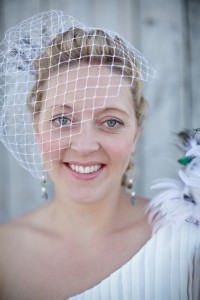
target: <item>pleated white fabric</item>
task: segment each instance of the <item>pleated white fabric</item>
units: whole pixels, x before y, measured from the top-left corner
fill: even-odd
[[[160,300],[200,300],[200,226],[187,222],[185,222],[180,227],[166,226],[160,229],[142,248],[137,254],[132,257],[128,262],[118,269],[108,277],[92,288],[80,294],[69,298],[71,300]]]

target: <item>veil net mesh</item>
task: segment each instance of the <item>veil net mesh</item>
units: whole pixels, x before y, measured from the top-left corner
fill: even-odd
[[[93,119],[95,109],[103,107],[108,99],[118,96],[123,86],[133,86],[135,79],[145,81],[155,77],[155,72],[145,58],[132,45],[117,34],[108,30],[88,27],[61,11],[47,11],[34,16],[9,29],[0,45],[0,139],[20,164],[34,176],[41,178],[44,170],[51,170],[54,166],[54,162],[59,160],[61,151],[69,147],[73,137],[81,133],[83,123]],[[89,104],[89,112],[86,113]]]

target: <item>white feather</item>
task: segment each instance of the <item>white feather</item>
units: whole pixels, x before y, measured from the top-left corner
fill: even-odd
[[[193,136],[189,140],[187,150],[185,157],[189,156],[193,157],[192,161],[190,162],[180,170],[178,172],[179,177],[177,180],[168,178],[162,179],[155,182],[152,186],[153,189],[162,189],[162,191],[155,196],[149,203],[147,210],[149,220],[153,225],[153,231],[155,232],[161,227],[168,224],[173,224],[178,225],[186,221],[191,222],[195,224],[200,224],[200,147],[197,143]],[[190,145],[191,149],[188,149]]]

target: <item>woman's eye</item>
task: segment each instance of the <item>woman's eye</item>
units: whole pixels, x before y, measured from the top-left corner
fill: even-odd
[[[52,119],[53,124],[54,123],[56,123],[56,125],[61,126],[59,127],[70,125],[71,121],[68,117],[63,116],[59,116]]]
[[[113,128],[111,127],[115,127],[118,123],[119,125],[119,121],[112,119],[111,120],[107,120],[106,122],[108,127]]]
[[[123,122],[121,120],[113,119],[109,119],[107,120],[103,123],[106,128],[112,130],[121,128],[122,125],[123,127]]]

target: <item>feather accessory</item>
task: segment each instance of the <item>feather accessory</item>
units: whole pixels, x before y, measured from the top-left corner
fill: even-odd
[[[157,180],[151,188],[163,190],[153,198],[148,205],[147,210],[149,217],[149,221],[154,224],[154,232],[158,231],[159,228],[167,224],[181,224],[184,220],[200,226],[200,133],[200,128],[199,128],[192,131],[186,130],[179,133],[178,136],[181,141],[181,148],[185,155],[179,159],[178,162],[181,166],[178,171],[178,179],[172,179],[168,178]]]

